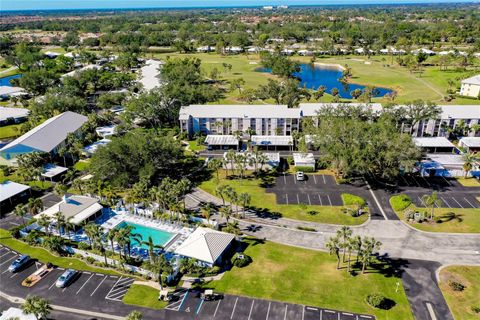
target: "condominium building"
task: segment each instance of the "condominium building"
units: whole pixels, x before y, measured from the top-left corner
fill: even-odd
[[[301,120],[306,117],[315,117],[321,108],[339,108],[345,104],[315,103],[301,103],[298,108],[288,108],[284,105],[189,105],[181,108],[179,117],[181,130],[192,136],[196,134],[234,134],[240,131],[244,135],[258,135],[271,136],[292,135],[292,131],[301,130]],[[412,130],[406,122],[401,128],[406,132],[411,132],[414,137],[447,136],[449,131],[459,126],[466,126],[472,128],[480,123],[480,105],[441,105],[441,113],[437,119],[430,119],[416,123]],[[383,107],[378,103],[371,104],[351,104],[349,105],[363,106],[375,112],[381,111]],[[480,130],[470,130],[469,136],[480,136]]]

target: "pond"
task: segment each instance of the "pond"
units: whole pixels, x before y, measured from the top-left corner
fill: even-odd
[[[337,88],[339,91],[340,98],[345,98],[352,99],[350,92],[356,89],[360,89],[362,90],[366,87],[363,85],[349,83],[345,85],[338,80],[342,77],[342,70],[336,67],[324,66],[309,64],[300,64],[300,71],[294,74],[300,81],[300,86],[316,90],[322,85],[326,87],[326,92],[331,93],[332,88]],[[386,88],[376,87],[376,92],[375,97],[382,97],[394,91]],[[264,68],[259,68],[255,71],[271,73],[271,70]]]
[[[11,79],[14,79],[19,78],[23,75],[19,74],[17,74],[15,75],[8,76],[6,77],[0,78],[0,86],[12,86],[12,84],[10,82]]]

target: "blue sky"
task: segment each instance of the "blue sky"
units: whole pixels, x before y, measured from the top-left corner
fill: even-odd
[[[82,9],[97,8],[101,9],[110,8],[149,8],[187,7],[224,6],[251,6],[274,5],[296,5],[349,4],[353,4],[404,3],[437,3],[460,2],[475,2],[475,0],[460,0],[456,1],[450,0],[335,0],[253,0],[171,0],[167,1],[163,0],[0,0],[0,10],[22,10],[45,9]]]

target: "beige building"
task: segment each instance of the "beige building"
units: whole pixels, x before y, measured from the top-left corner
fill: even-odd
[[[462,80],[461,83],[460,95],[465,96],[476,98],[480,98],[480,75],[478,75]]]

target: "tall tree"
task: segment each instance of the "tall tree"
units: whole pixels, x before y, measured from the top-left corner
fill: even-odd
[[[21,308],[24,313],[29,314],[33,314],[36,319],[38,320],[42,319],[46,319],[52,310],[52,308],[49,303],[48,301],[41,297],[37,296],[27,296],[26,301],[22,304]]]

